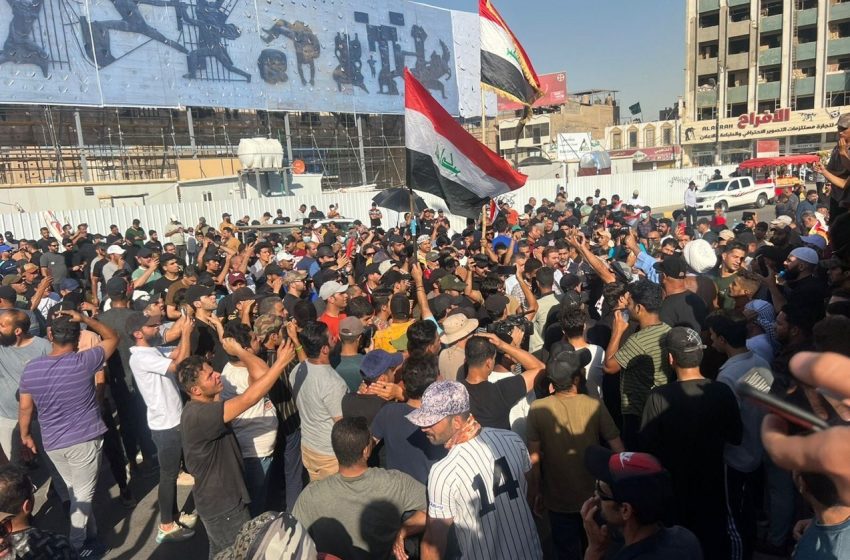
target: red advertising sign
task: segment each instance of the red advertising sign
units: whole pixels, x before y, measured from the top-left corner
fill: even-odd
[[[536,101],[533,106],[538,107],[564,104],[566,101],[567,91],[566,72],[561,72],[557,73],[540,75],[541,88],[544,93],[543,97]],[[498,111],[511,111],[520,110],[523,105],[499,97],[498,102]]]
[[[756,157],[765,158],[774,157],[778,157],[780,153],[780,144],[779,140],[758,140],[756,143]]]

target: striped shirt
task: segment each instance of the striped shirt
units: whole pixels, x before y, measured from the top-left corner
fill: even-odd
[[[628,338],[615,355],[615,359],[622,369],[620,376],[620,384],[622,413],[641,416],[650,392],[654,387],[667,384],[671,379],[662,351],[661,342],[671,327],[663,323],[659,323],[642,329],[634,333]]]
[[[543,558],[536,527],[526,498],[527,486],[525,475],[531,468],[528,452],[521,438],[511,431],[488,428],[483,428],[477,437],[451,448],[448,455],[431,467],[428,483],[429,506],[428,513],[429,517],[453,520],[459,548],[462,558],[476,560],[521,559],[530,560]]]

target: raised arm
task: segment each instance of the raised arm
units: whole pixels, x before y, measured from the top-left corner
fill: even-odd
[[[283,372],[285,368],[294,358],[295,353],[292,345],[289,341],[279,349],[275,363],[270,367],[256,362],[258,358],[242,347],[233,338],[225,338],[222,343],[224,349],[228,354],[236,356],[249,368],[249,375],[257,379],[251,383],[246,391],[224,402],[224,423],[230,422],[259,401],[262,397],[266,395]]]

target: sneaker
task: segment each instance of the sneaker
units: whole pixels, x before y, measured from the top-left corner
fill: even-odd
[[[120,491],[119,495],[119,499],[122,505],[126,508],[132,508],[136,507],[137,503],[136,499],[134,498],[130,489],[127,487]]]
[[[173,523],[171,529],[167,530],[163,530],[161,526],[158,529],[156,541],[159,544],[166,542],[179,542],[187,540],[194,536],[194,531],[191,530],[184,527],[178,523]]]
[[[87,539],[79,553],[79,558],[87,560],[99,560],[103,558],[109,550],[104,544],[94,539]]]
[[[196,526],[198,519],[198,514],[195,512],[189,513],[181,512],[179,516],[178,523],[184,527],[191,530]]]

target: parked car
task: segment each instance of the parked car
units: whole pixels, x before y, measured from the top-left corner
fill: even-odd
[[[731,208],[751,206],[757,208],[762,208],[774,198],[776,185],[771,181],[763,183],[755,183],[751,177],[736,177],[710,181],[697,193],[697,211],[712,212],[716,203],[720,203],[725,211]]]

